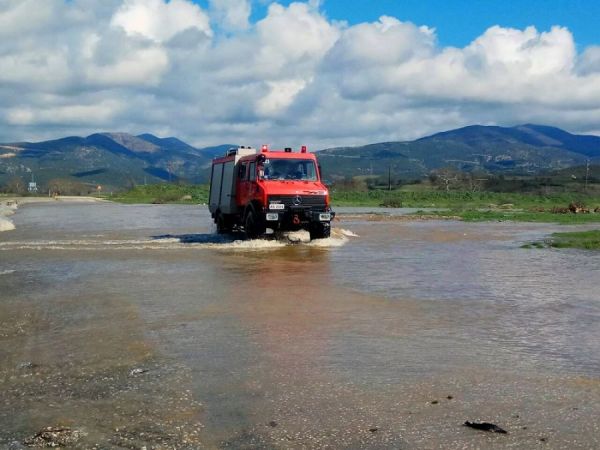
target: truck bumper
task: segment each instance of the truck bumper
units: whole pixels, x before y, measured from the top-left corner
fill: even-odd
[[[315,211],[299,209],[295,210],[289,210],[277,212],[270,211],[265,213],[265,219],[267,227],[272,228],[280,228],[289,229],[298,228],[313,223],[328,223],[335,218],[335,213],[331,211]]]

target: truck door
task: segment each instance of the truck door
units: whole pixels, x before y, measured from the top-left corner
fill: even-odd
[[[238,206],[243,208],[247,204],[248,200],[248,191],[249,187],[248,176],[248,162],[241,162],[238,168],[237,176],[236,189],[236,202]]]

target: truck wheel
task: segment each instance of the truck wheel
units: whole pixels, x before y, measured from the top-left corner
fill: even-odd
[[[318,223],[311,226],[309,231],[311,240],[329,238],[330,236],[331,228],[329,223]]]
[[[244,225],[245,234],[247,239],[255,239],[259,237],[265,233],[266,229],[253,209],[248,211]]]
[[[216,220],[217,232],[219,234],[225,234],[231,232],[231,227],[229,221],[224,214],[223,214],[219,212],[219,213]]]

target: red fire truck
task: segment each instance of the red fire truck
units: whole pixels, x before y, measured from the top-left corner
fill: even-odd
[[[247,238],[254,239],[278,231],[308,230],[312,239],[327,238],[330,234],[330,222],[335,214],[331,211],[328,190],[321,180],[320,169],[314,154],[308,152],[304,145],[299,152],[293,152],[291,148],[277,151],[269,149],[264,145],[259,153],[254,148],[241,146],[227,151],[225,156],[213,159],[209,199],[209,209],[216,224],[218,233],[228,233],[234,230],[243,230]]]

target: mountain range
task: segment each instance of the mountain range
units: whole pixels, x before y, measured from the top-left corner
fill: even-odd
[[[389,170],[398,178],[421,178],[433,170],[449,167],[465,171],[516,174],[535,174],[591,163],[600,163],[600,136],[575,135],[554,127],[528,124],[512,127],[484,126],[476,125],[439,133],[412,141],[379,143],[356,147],[344,147],[325,149],[317,153],[327,179],[361,175],[387,175]],[[213,157],[224,154],[227,149],[236,146],[227,144],[204,148],[196,148],[174,137],[160,138],[151,134],[132,135],[127,133],[96,133],[86,137],[71,137],[35,143],[27,142],[0,144],[0,185],[7,183],[11,178],[18,177],[28,181],[33,177],[41,186],[56,178],[69,178],[92,186],[101,185],[106,189],[118,189],[136,184],[183,180],[196,183],[207,182],[210,175],[210,163]]]
[[[600,137],[588,135],[574,135],[558,128],[540,125],[527,124],[513,127],[485,126],[476,125],[439,133],[413,141],[377,143],[358,147],[343,147],[324,150],[319,153],[319,159],[326,174],[330,177],[347,176],[350,172],[356,175],[387,174],[389,169],[400,178],[417,178],[425,176],[433,170],[449,167],[463,171],[479,171],[489,173],[534,174],[585,164],[589,160],[593,163],[600,163]]]
[[[92,185],[100,185],[110,189],[117,189],[136,184],[183,180],[197,183],[206,182],[212,158],[225,152],[231,145],[222,145],[204,148],[196,148],[174,137],[160,138],[150,134],[133,135],[126,133],[96,133],[86,137],[68,137],[60,139],[34,143],[26,142],[0,144],[0,185],[7,182],[11,177],[20,176],[27,182],[33,177],[39,184],[43,185],[56,178],[70,178]]]

